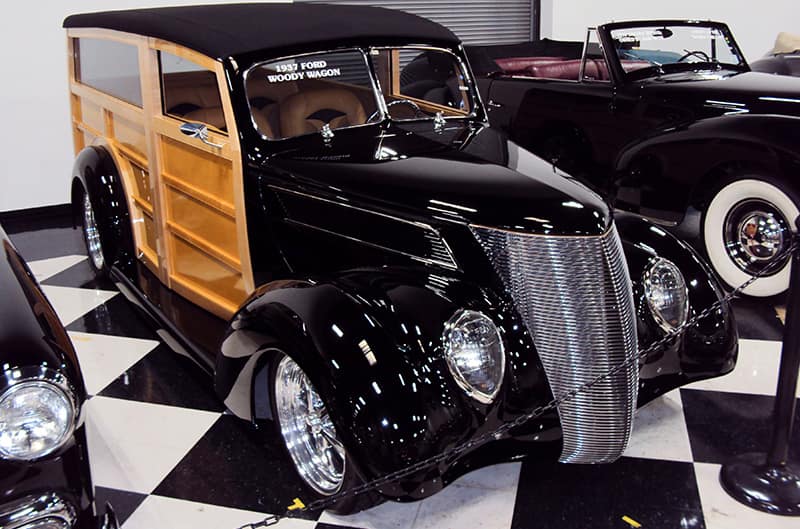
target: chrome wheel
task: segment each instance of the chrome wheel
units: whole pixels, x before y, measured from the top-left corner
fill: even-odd
[[[83,206],[83,225],[84,233],[88,254],[94,266],[97,270],[101,270],[104,265],[104,259],[100,237],[88,193],[84,193]]]
[[[731,209],[725,221],[724,230],[724,242],[729,257],[741,270],[749,274],[757,273],[770,263],[784,250],[791,238],[791,230],[787,221],[779,210],[767,201],[756,200],[744,200]],[[781,267],[777,265],[772,273],[780,272]]]
[[[290,357],[283,357],[277,367],[274,383],[275,402],[280,430],[289,453],[301,478],[320,495],[331,495],[340,490],[344,479],[346,458],[343,446],[337,435],[333,424],[322,400],[301,368]]]

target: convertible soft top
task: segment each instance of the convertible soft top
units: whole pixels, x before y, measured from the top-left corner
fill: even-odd
[[[286,48],[321,43],[372,41],[376,43],[403,40],[417,44],[434,43],[447,43],[456,44],[460,41],[451,31],[438,24],[412,14],[376,7],[296,3],[292,4],[269,4],[260,3],[190,6],[110,11],[73,15],[66,18],[63,24],[64,28],[102,28],[149,36],[174,42],[215,58],[223,58],[249,52],[273,48]]]

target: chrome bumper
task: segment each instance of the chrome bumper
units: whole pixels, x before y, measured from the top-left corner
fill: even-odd
[[[41,528],[54,529],[72,529],[78,521],[78,515],[74,506],[54,493],[48,493],[37,496],[29,496],[13,502],[0,506],[0,529],[37,529]],[[118,529],[118,523],[113,509],[107,504],[106,512],[99,520],[98,529]]]

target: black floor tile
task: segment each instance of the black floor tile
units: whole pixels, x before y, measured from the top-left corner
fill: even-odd
[[[218,399],[213,389],[213,378],[190,360],[177,354],[163,343],[151,351],[98,394],[102,396],[218,412],[224,411],[225,407]]]
[[[694,461],[707,463],[724,464],[741,454],[752,452],[766,452],[769,448],[773,423],[772,416],[774,401],[773,397],[757,395],[681,389],[681,397]],[[800,443],[793,443],[790,449],[790,458],[796,461],[800,459]],[[800,425],[800,405],[795,411],[795,423]]]
[[[742,298],[734,300],[733,307],[740,338],[764,340],[782,340],[784,326],[778,317],[775,308],[777,298],[760,299],[756,298]]]
[[[144,500],[148,495],[128,491],[124,491],[111,488],[95,486],[95,499],[98,515],[104,513],[106,502],[110,503],[116,515],[120,525],[124,524],[125,522]]]
[[[603,465],[572,465],[528,459],[522,465],[512,524],[513,529],[552,529],[575,528],[608,529],[630,529],[630,525],[622,518],[626,516],[648,528],[703,528],[704,523],[693,465],[689,463],[632,458],[622,458],[615,463]]]
[[[144,315],[121,294],[120,294],[82,316],[67,326],[67,330],[81,332],[105,334],[135,338],[152,339],[157,340],[158,338],[154,330],[148,323]]]
[[[97,276],[89,263],[88,259],[42,281],[42,285],[47,285],[78,288],[108,290],[117,290],[114,284],[109,278]]]
[[[187,500],[267,513],[283,513],[296,496],[308,503],[313,496],[299,480],[277,434],[273,431],[257,432],[247,423],[231,415],[223,415],[168,475],[155,490],[154,494]],[[299,514],[303,518],[317,520],[320,512]]]
[[[81,231],[66,226],[35,231],[28,231],[11,234],[9,236],[19,252],[26,261],[31,261],[68,255],[87,255]]]

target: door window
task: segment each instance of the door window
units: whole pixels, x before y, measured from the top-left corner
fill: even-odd
[[[217,79],[215,73],[191,61],[160,50],[159,55],[160,68],[162,83],[162,101],[164,114],[190,122],[199,122],[223,132],[227,131]]]

